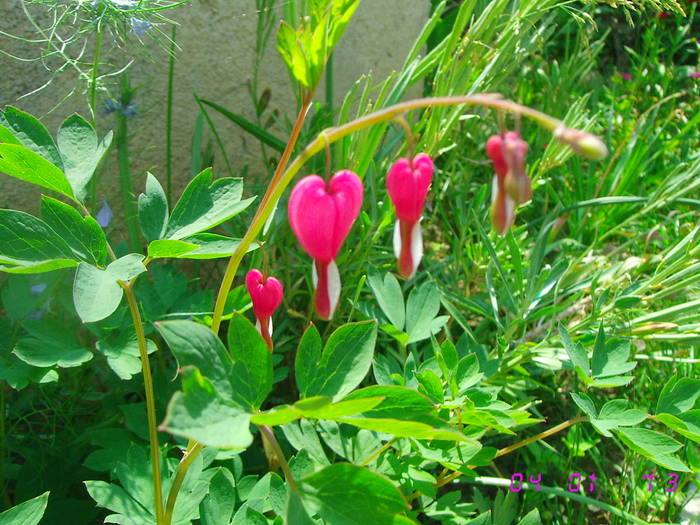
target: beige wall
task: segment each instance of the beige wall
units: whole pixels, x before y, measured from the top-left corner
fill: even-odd
[[[191,138],[198,109],[192,97],[195,92],[249,118],[255,117],[246,86],[252,72],[256,18],[255,0],[193,0],[192,4],[172,11],[172,18],[180,23],[177,40],[180,47],[175,75],[174,148],[174,168],[176,196],[190,177]],[[335,64],[336,98],[340,98],[359,76],[371,69],[379,80],[400,66],[428,16],[429,0],[363,0],[336,53]],[[130,119],[132,164],[136,192],[142,190],[145,170],[150,170],[164,182],[164,125],[167,61],[166,53],[156,48],[150,61],[132,47],[127,51],[111,51],[107,56],[117,64],[123,64],[133,57],[135,61],[130,70],[132,84],[139,86],[136,98],[139,114]],[[0,104],[14,104],[38,116],[45,116],[75,85],[80,92],[85,88],[71,71],[62,75],[47,88],[35,95],[18,100],[21,95],[39,87],[47,80],[47,73],[39,63],[19,63],[0,54]],[[272,89],[272,99],[268,111],[277,108],[283,114],[291,115],[295,107],[286,70],[275,50],[276,27],[260,74],[260,86]],[[221,118],[215,117],[235,169],[251,164],[251,176],[261,173],[257,142]],[[0,176],[0,206],[36,210],[40,191],[6,176]],[[0,0],[0,30],[16,34],[30,35],[27,22],[19,7],[19,0]],[[76,93],[48,116],[46,121],[52,134],[63,118],[75,111],[86,114],[84,95]],[[99,195],[104,194],[116,203],[117,180],[113,158],[109,158]],[[10,40],[0,35],[0,48],[28,58],[38,50]],[[115,124],[112,116],[99,117],[103,131]],[[271,131],[284,139],[282,127]],[[217,150],[217,162],[222,166]]]

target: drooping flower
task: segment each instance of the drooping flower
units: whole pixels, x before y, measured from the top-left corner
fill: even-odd
[[[340,249],[361,209],[363,194],[362,182],[356,174],[349,170],[343,170],[334,175],[328,183],[317,175],[310,175],[300,180],[293,189],[288,203],[288,216],[291,227],[303,248],[314,260],[312,271],[315,289],[314,300],[316,313],[323,319],[330,319],[336,309],[340,293],[340,277],[335,261]]]
[[[405,278],[411,278],[415,273],[423,255],[422,234],[420,224],[426,197],[434,174],[434,165],[432,160],[427,154],[420,154],[410,160],[405,158],[398,159],[391,167],[388,173],[386,182],[389,195],[396,210],[397,219],[394,231],[394,251],[398,261],[399,273]]]
[[[493,162],[495,174],[493,179],[492,202],[491,213],[494,226],[500,235],[504,235],[509,230],[513,223],[515,206],[527,202],[532,196],[531,182],[525,171],[525,159],[528,149],[528,145],[516,131],[510,131],[502,135],[495,135],[489,138],[486,145],[487,153]]]
[[[495,173],[493,177],[492,186],[491,216],[493,225],[497,232],[501,235],[505,235],[512,225],[514,220],[514,215],[515,203],[509,195],[505,187],[505,180],[508,172],[508,168],[505,157],[503,153],[503,137],[499,135],[494,135],[488,139],[486,146],[486,150],[493,163]]]
[[[280,281],[274,277],[264,276],[263,273],[256,269],[252,269],[246,275],[246,286],[251,297],[254,313],[257,321],[255,325],[272,352],[273,346],[271,338],[273,331],[272,315],[282,302],[283,296],[283,287]]]

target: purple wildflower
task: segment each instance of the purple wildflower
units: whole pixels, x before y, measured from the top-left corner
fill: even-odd
[[[620,75],[624,80],[631,80],[632,78],[631,74],[627,73],[624,73]]]
[[[103,200],[103,205],[95,217],[100,226],[104,228],[108,226],[113,216],[113,212],[108,204],[106,199]]]
[[[135,17],[131,17],[131,26],[134,33],[137,37],[141,37],[148,31],[153,27],[148,21],[144,20]]]

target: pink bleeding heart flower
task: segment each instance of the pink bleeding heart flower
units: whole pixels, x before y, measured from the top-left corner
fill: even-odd
[[[405,158],[398,159],[391,167],[386,178],[387,190],[396,210],[397,220],[394,231],[394,249],[398,262],[399,273],[405,278],[411,278],[415,273],[423,255],[423,246],[420,222],[425,202],[434,173],[434,165],[432,160],[428,155],[421,153],[410,160]]]
[[[531,182],[525,171],[525,158],[527,154],[529,146],[524,140],[522,140],[517,132],[512,131],[506,133],[503,139],[503,146],[502,150],[508,169],[504,181],[504,185],[508,194],[516,204],[523,204],[532,198]]]
[[[300,180],[293,189],[288,203],[288,216],[291,227],[305,251],[315,260],[312,270],[315,289],[315,309],[319,317],[327,320],[331,318],[337,306],[340,294],[340,278],[335,259],[361,209],[363,196],[363,185],[358,176],[350,170],[343,170],[334,175],[328,183],[317,175],[310,175]]]
[[[246,286],[253,302],[253,309],[257,320],[256,327],[272,352],[273,346],[271,338],[273,330],[272,320],[271,318],[274,312],[282,302],[283,296],[283,287],[280,281],[273,277],[265,277],[263,273],[256,269],[252,269],[246,275]]]
[[[491,217],[493,226],[500,235],[505,235],[512,225],[514,221],[514,217],[515,203],[509,195],[505,187],[505,181],[508,171],[508,166],[503,151],[503,137],[500,135],[494,135],[488,139],[486,146],[486,150],[493,163],[495,173],[493,178],[492,187]]]

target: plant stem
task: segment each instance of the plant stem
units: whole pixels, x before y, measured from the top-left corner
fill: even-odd
[[[173,25],[172,30],[170,55],[169,59],[168,72],[167,99],[166,116],[166,194],[168,203],[172,203],[172,127],[173,105],[173,97],[174,77],[176,45],[176,32],[177,26]]]
[[[583,416],[570,419],[536,435],[525,439],[513,445],[504,448],[498,451],[494,458],[494,459],[507,454],[536,441],[544,439],[580,422],[589,421],[588,417]],[[457,471],[450,475],[437,481],[435,485],[438,488],[445,485],[458,478],[464,473]]]
[[[393,438],[382,446],[382,447],[373,453],[360,463],[359,462],[359,466],[365,466],[370,463],[373,459],[377,457],[387,450],[396,442],[396,438]]]
[[[388,121],[408,111],[434,106],[469,105],[479,105],[508,111],[528,117],[552,132],[563,125],[562,121],[530,108],[502,98],[496,94],[479,94],[467,96],[430,97],[403,102],[364,116],[339,127],[330,128],[321,132],[314,141],[310,143],[282,174],[283,164],[282,159],[248,229],[229,262],[216,301],[211,329],[217,334],[220,327],[226,298],[231,288],[238,267],[246,251],[258,235],[288,185],[307,160],[330,144],[354,132],[372,125]],[[295,128],[300,127],[300,119],[308,109],[308,104],[303,104]],[[291,154],[291,137],[284,154]]]
[[[275,201],[270,209],[267,203],[271,196],[270,189],[276,186],[290,158],[301,131],[304,122],[312,103],[312,97],[308,96],[304,101],[297,117],[289,139],[271,180],[255,214],[244,239],[251,237],[250,233],[256,223],[260,225],[255,234],[260,230],[274,208]],[[246,251],[236,250],[229,261],[217,298],[212,324],[212,331],[218,335],[225,303],[238,267]],[[217,316],[217,307],[219,312]]]
[[[92,67],[90,85],[90,108],[92,116],[92,121],[93,125],[96,125],[97,114],[96,107],[96,101],[97,81],[101,56],[102,39],[103,35],[99,22],[96,31],[96,35],[95,48]]]
[[[178,466],[177,472],[169,493],[165,509],[163,525],[171,525],[176,499],[187,472],[192,463],[204,448],[200,443],[190,442]]]
[[[274,434],[274,431],[269,426],[263,425],[258,425],[264,440],[265,439],[269,443],[279,462],[287,482],[291,490],[296,493],[300,493],[298,487],[294,479],[283,452]]]
[[[549,487],[540,485],[540,492],[551,494],[564,497],[578,501],[585,504],[594,506],[638,525],[649,525],[649,523],[623,510],[608,504],[579,494],[554,487]],[[494,486],[511,488],[511,480],[502,478],[488,477],[477,477],[473,478],[465,478],[463,482],[490,486]],[[521,483],[524,489],[531,488],[528,483]]]
[[[129,248],[131,252],[138,252],[140,247],[140,238],[138,220],[136,214],[136,209],[133,197],[133,189],[129,165],[128,136],[127,116],[117,111],[117,128],[116,137],[119,173],[122,198],[127,224]]]
[[[163,505],[160,466],[160,455],[158,442],[154,390],[146,342],[140,311],[132,288],[133,282],[129,284],[118,281],[124,290],[130,310],[137,338],[142,366],[146,399],[150,448],[151,462],[157,525],[163,525]]]

